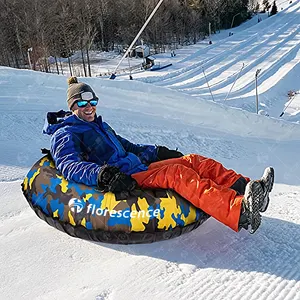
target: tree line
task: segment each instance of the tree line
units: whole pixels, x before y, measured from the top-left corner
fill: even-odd
[[[85,76],[91,76],[89,51],[94,50],[109,51],[128,46],[132,41],[158,2],[158,0],[0,0],[0,65],[4,65],[19,68],[26,68],[39,69],[49,72],[48,59],[51,55],[56,62],[57,72],[59,73],[58,57],[67,58],[70,64],[70,57],[76,51],[80,52]],[[155,53],[164,52],[166,48],[175,49],[179,45],[195,43],[209,34],[209,28],[212,33],[222,29],[238,25],[249,17],[257,7],[256,0],[165,0],[141,36],[146,43],[151,46]]]

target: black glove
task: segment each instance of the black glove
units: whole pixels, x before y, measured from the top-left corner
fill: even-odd
[[[103,167],[102,166],[98,175],[97,184],[98,187],[101,192],[108,192],[119,193],[125,191],[131,191],[136,187],[137,183],[131,176],[127,175],[119,170],[119,168],[113,166],[105,165]]]
[[[182,153],[176,150],[171,150],[164,146],[158,146],[157,157],[158,161],[160,160],[164,160],[174,158],[178,158],[184,156]]]

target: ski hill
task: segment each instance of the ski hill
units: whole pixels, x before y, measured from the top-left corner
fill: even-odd
[[[64,76],[0,67],[0,250],[0,299],[91,299],[102,300],[157,299],[272,300],[300,300],[300,174],[299,152],[300,144],[300,125],[287,119],[293,117],[295,122],[300,105],[298,98],[289,106],[284,119],[277,116],[284,108],[287,101],[285,97],[288,90],[299,89],[299,40],[299,1],[293,3],[278,14],[250,27],[243,25],[235,29],[234,34],[210,45],[194,45],[198,50],[193,54],[176,54],[178,64],[159,72],[146,72],[134,74],[135,80],[128,80],[119,75],[115,81],[96,78],[79,79],[91,85],[100,99],[96,110],[119,134],[136,143],[165,145],[173,149],[177,147],[184,153],[197,153],[211,157],[223,163],[226,167],[253,178],[259,178],[266,166],[272,165],[275,169],[275,182],[268,211],[264,214],[262,224],[256,234],[251,235],[245,231],[236,233],[211,218],[197,229],[173,240],[142,245],[115,245],[95,243],[73,238],[52,228],[38,218],[28,205],[21,191],[21,182],[33,163],[41,157],[40,148],[49,147],[49,138],[41,134],[47,112],[67,109],[66,100],[67,81]],[[260,67],[260,106],[266,108],[271,116],[256,115],[253,74]],[[205,72],[210,81],[215,101],[211,99],[201,76],[200,57],[206,58]],[[225,103],[223,101],[231,86],[233,78],[244,62],[245,66]],[[192,73],[198,67],[198,74]],[[263,61],[258,59],[265,54]],[[261,35],[256,34],[258,27]]]
[[[197,98],[213,100],[217,102],[252,112],[256,112],[255,83],[255,75],[257,70],[261,70],[258,76],[259,110],[263,110],[270,116],[278,117],[284,109],[285,104],[288,100],[287,93],[291,90],[299,90],[300,74],[300,23],[299,19],[300,11],[300,2],[294,0],[291,4],[277,14],[258,23],[256,17],[236,28],[224,31],[220,34],[212,37],[213,44],[209,46],[207,40],[188,48],[194,50],[190,52],[183,49],[177,51],[177,55],[173,58],[157,55],[162,64],[173,63],[172,67],[159,71],[134,74],[135,79],[176,90]],[[286,3],[277,3],[279,8]],[[299,120],[293,115],[290,120]],[[289,115],[285,114],[284,118],[289,119]],[[230,37],[229,32],[233,33]]]

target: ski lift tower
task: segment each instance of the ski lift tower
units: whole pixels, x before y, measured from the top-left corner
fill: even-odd
[[[32,64],[30,54],[31,51],[32,53],[33,49],[31,46],[29,49],[28,47],[27,53],[28,57],[28,61],[30,69],[32,70]]]
[[[148,18],[145,23],[140,30],[131,44],[119,62],[114,71],[110,77],[110,79],[115,79],[116,77],[115,73],[124,59],[128,54],[131,50],[131,49],[142,33],[154,15],[164,0],[160,0],[157,4],[156,6]]]
[[[261,71],[261,69],[257,69],[255,75],[255,81],[256,97],[256,112],[258,115],[258,76]]]

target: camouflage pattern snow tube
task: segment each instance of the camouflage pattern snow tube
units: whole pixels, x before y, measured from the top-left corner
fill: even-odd
[[[80,184],[69,182],[58,172],[51,158],[45,156],[34,164],[24,180],[22,187],[24,195],[32,208],[38,216],[52,226],[72,236],[95,241],[126,244],[139,243],[148,243],[172,238],[195,229],[205,221],[209,216],[202,211],[196,208],[172,190],[135,190],[129,195],[107,193],[103,194],[91,187]]]

